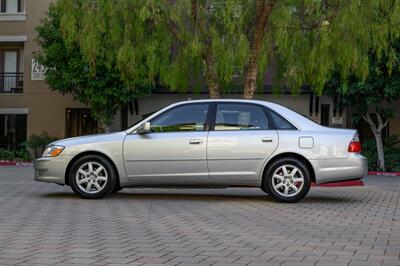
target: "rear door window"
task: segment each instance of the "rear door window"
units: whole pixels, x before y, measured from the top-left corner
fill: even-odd
[[[261,106],[251,104],[233,103],[219,103],[217,107],[215,123],[215,131],[238,130],[265,130],[269,129],[269,122],[263,109]]]

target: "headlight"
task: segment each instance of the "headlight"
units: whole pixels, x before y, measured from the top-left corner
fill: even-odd
[[[66,147],[61,146],[53,145],[52,146],[48,146],[43,153],[42,157],[55,157],[59,155],[63,150]]]

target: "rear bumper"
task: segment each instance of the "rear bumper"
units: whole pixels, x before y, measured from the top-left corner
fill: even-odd
[[[314,169],[316,180],[316,184],[335,182],[342,181],[359,179],[365,177],[368,172],[368,168],[367,159],[363,156],[359,154],[354,153],[345,159],[333,159],[313,160],[309,160]]]
[[[48,158],[49,157],[40,158],[34,161],[34,171],[35,169],[34,180],[36,181],[43,182],[54,183],[62,185],[65,185],[65,171],[70,158],[69,156],[60,156],[56,157]]]

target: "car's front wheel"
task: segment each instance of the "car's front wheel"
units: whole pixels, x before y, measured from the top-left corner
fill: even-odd
[[[263,180],[262,189],[278,202],[289,203],[297,202],[306,196],[311,186],[311,175],[309,169],[302,161],[295,158],[281,158],[272,163],[265,175]]]
[[[97,199],[102,198],[115,189],[116,185],[116,174],[114,169],[110,162],[106,159],[101,156],[95,155],[88,155],[80,158],[72,165],[69,177],[70,184],[73,191],[83,198],[90,199]]]

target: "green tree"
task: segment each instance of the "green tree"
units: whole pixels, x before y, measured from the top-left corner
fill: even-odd
[[[400,98],[400,42],[398,41],[391,45],[392,49],[388,49],[388,52],[394,52],[393,56],[386,53],[379,57],[373,52],[371,52],[369,62],[369,73],[365,80],[361,80],[355,76],[351,77],[349,80],[343,81],[339,75],[335,75],[330,82],[327,82],[326,93],[331,96],[338,95],[344,107],[350,107],[353,111],[353,121],[356,122],[363,119],[367,122],[375,138],[378,158],[378,167],[385,172],[385,166],[384,149],[382,141],[382,130],[388,125],[388,120],[394,116],[394,110],[390,104]],[[375,114],[376,119],[372,119]]]
[[[86,61],[90,62],[90,69],[95,68],[97,64],[114,65],[121,73],[121,81],[129,85],[137,79],[146,84],[166,86],[172,90],[184,90],[189,86],[200,86],[205,81],[211,98],[218,98],[221,92],[229,91],[233,84],[242,88],[244,98],[252,98],[261,84],[266,69],[273,59],[277,69],[276,84],[291,87],[295,92],[304,84],[310,84],[316,92],[322,93],[325,83],[338,68],[342,80],[346,81],[350,75],[355,75],[361,79],[365,79],[369,72],[368,57],[370,49],[375,50],[378,54],[389,48],[387,43],[400,33],[400,7],[399,0],[192,0],[148,0],[144,1],[128,0],[58,0],[58,5],[62,11],[61,26],[68,45],[78,44]],[[389,63],[394,60],[389,52]]]
[[[141,96],[150,92],[151,87],[138,82],[121,83],[123,73],[116,67],[115,62],[109,62],[98,60],[95,65],[91,65],[83,55],[80,45],[76,42],[67,42],[63,36],[60,26],[62,10],[56,5],[51,4],[47,16],[36,29],[38,36],[37,40],[42,50],[35,55],[38,61],[46,67],[46,81],[51,89],[63,93],[68,93],[72,94],[74,98],[89,106],[94,117],[98,120],[105,131],[109,133],[109,127],[116,109],[133,98]]]

